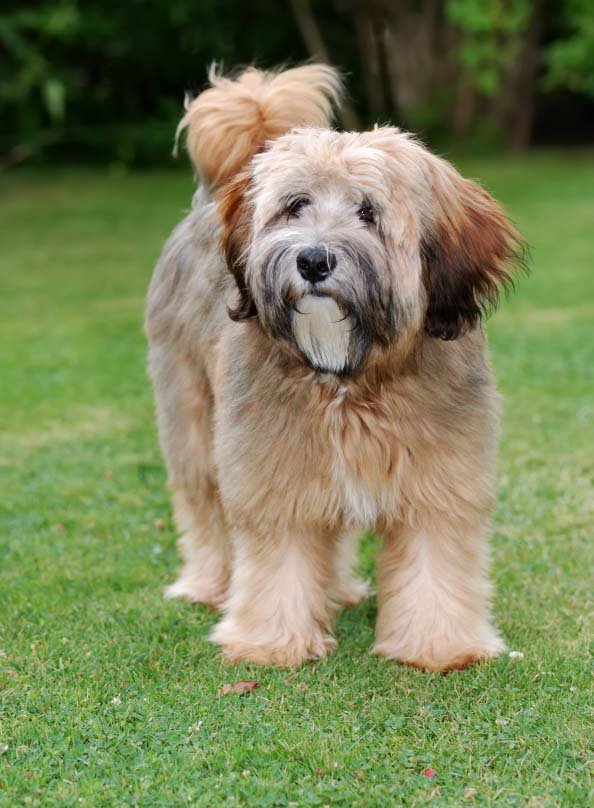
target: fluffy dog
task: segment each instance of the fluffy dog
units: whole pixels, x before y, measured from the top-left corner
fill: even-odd
[[[355,603],[365,592],[365,584],[354,577],[357,534],[370,527],[384,539],[378,562],[378,617],[374,652],[426,670],[449,670],[496,655],[505,646],[490,621],[486,542],[493,499],[499,403],[488,361],[480,316],[510,281],[508,269],[520,260],[521,238],[492,197],[406,133],[388,126],[357,134],[328,128],[342,89],[339,75],[329,66],[310,65],[275,73],[248,69],[231,80],[211,70],[209,88],[188,104],[179,132],[187,128],[187,148],[201,181],[190,212],[169,238],[155,270],[148,297],[147,330],[161,444],[167,466],[184,566],[167,595],[220,608],[224,614],[211,635],[229,660],[292,666],[327,654],[335,645],[331,619],[338,605]]]

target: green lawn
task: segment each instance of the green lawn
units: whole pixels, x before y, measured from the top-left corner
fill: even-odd
[[[328,660],[293,672],[226,667],[206,636],[216,617],[204,609],[163,600],[161,593],[178,564],[164,473],[157,443],[142,331],[143,299],[153,265],[165,236],[189,205],[192,185],[187,173],[124,174],[89,170],[5,175],[0,181],[0,330],[2,458],[0,560],[0,804],[113,806],[324,805],[477,805],[584,806],[592,803],[592,619],[594,432],[594,155],[537,155],[466,162],[462,167],[502,199],[532,245],[533,270],[489,324],[494,366],[506,402],[493,547],[496,616],[511,649],[524,654],[446,676],[424,674],[369,656],[376,608],[373,600],[341,615],[337,625],[338,651]],[[246,697],[216,695],[221,684],[255,677],[261,687]],[[363,550],[363,566],[372,575],[374,550],[371,538]]]

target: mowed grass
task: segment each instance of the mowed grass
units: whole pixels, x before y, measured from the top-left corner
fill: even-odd
[[[178,560],[145,363],[143,299],[155,259],[168,232],[189,205],[193,185],[187,173],[123,174],[88,170],[7,175],[0,180],[0,319],[2,466],[0,558],[0,805],[283,806],[493,805],[586,806],[592,801],[592,640],[594,418],[594,155],[537,154],[462,163],[462,168],[500,197],[532,245],[533,270],[489,324],[493,363],[505,403],[493,545],[496,617],[511,650],[524,654],[448,675],[429,675],[369,656],[376,612],[374,599],[342,614],[337,623],[338,650],[330,659],[292,671],[227,668],[206,636],[217,617],[205,609],[162,599],[162,587],[173,579]],[[216,696],[221,684],[255,678],[261,686],[249,696]],[[363,569],[372,576],[374,541],[368,538],[363,549]]]

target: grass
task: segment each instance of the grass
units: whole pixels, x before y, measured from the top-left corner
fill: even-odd
[[[329,660],[294,671],[228,669],[205,638],[216,617],[205,610],[161,599],[162,586],[172,580],[178,561],[163,468],[157,444],[141,324],[144,295],[152,267],[165,236],[189,203],[192,182],[182,173],[123,174],[88,170],[6,175],[0,182],[1,295],[0,300],[2,474],[0,565],[0,805],[283,806],[417,805],[578,806],[592,804],[591,641],[594,444],[594,156],[537,153],[528,157],[470,161],[462,166],[501,198],[532,244],[533,271],[488,326],[495,370],[506,401],[493,546],[497,620],[511,648],[525,654],[448,675],[428,675],[368,656],[376,609],[373,600],[341,615],[337,627],[339,649]],[[261,687],[246,697],[216,695],[221,684],[256,677]],[[363,567],[372,574],[372,540],[363,549]]]

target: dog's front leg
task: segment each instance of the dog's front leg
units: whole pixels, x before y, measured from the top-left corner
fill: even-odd
[[[444,515],[418,530],[390,525],[383,531],[385,544],[378,562],[378,594],[379,606],[374,653],[396,659],[412,666],[428,670],[443,670],[460,669],[480,660],[496,656],[504,647],[503,641],[489,622],[490,585],[487,576],[484,525],[479,522],[467,523],[450,519]]]
[[[323,534],[313,535],[307,531],[285,531],[279,536],[277,532],[265,534],[242,528],[233,531],[234,562],[231,584],[223,618],[213,631],[210,639],[221,645],[226,658],[233,663],[246,662],[294,667],[307,660],[323,657],[337,644],[330,633],[331,612],[328,595],[332,561],[333,538]]]

